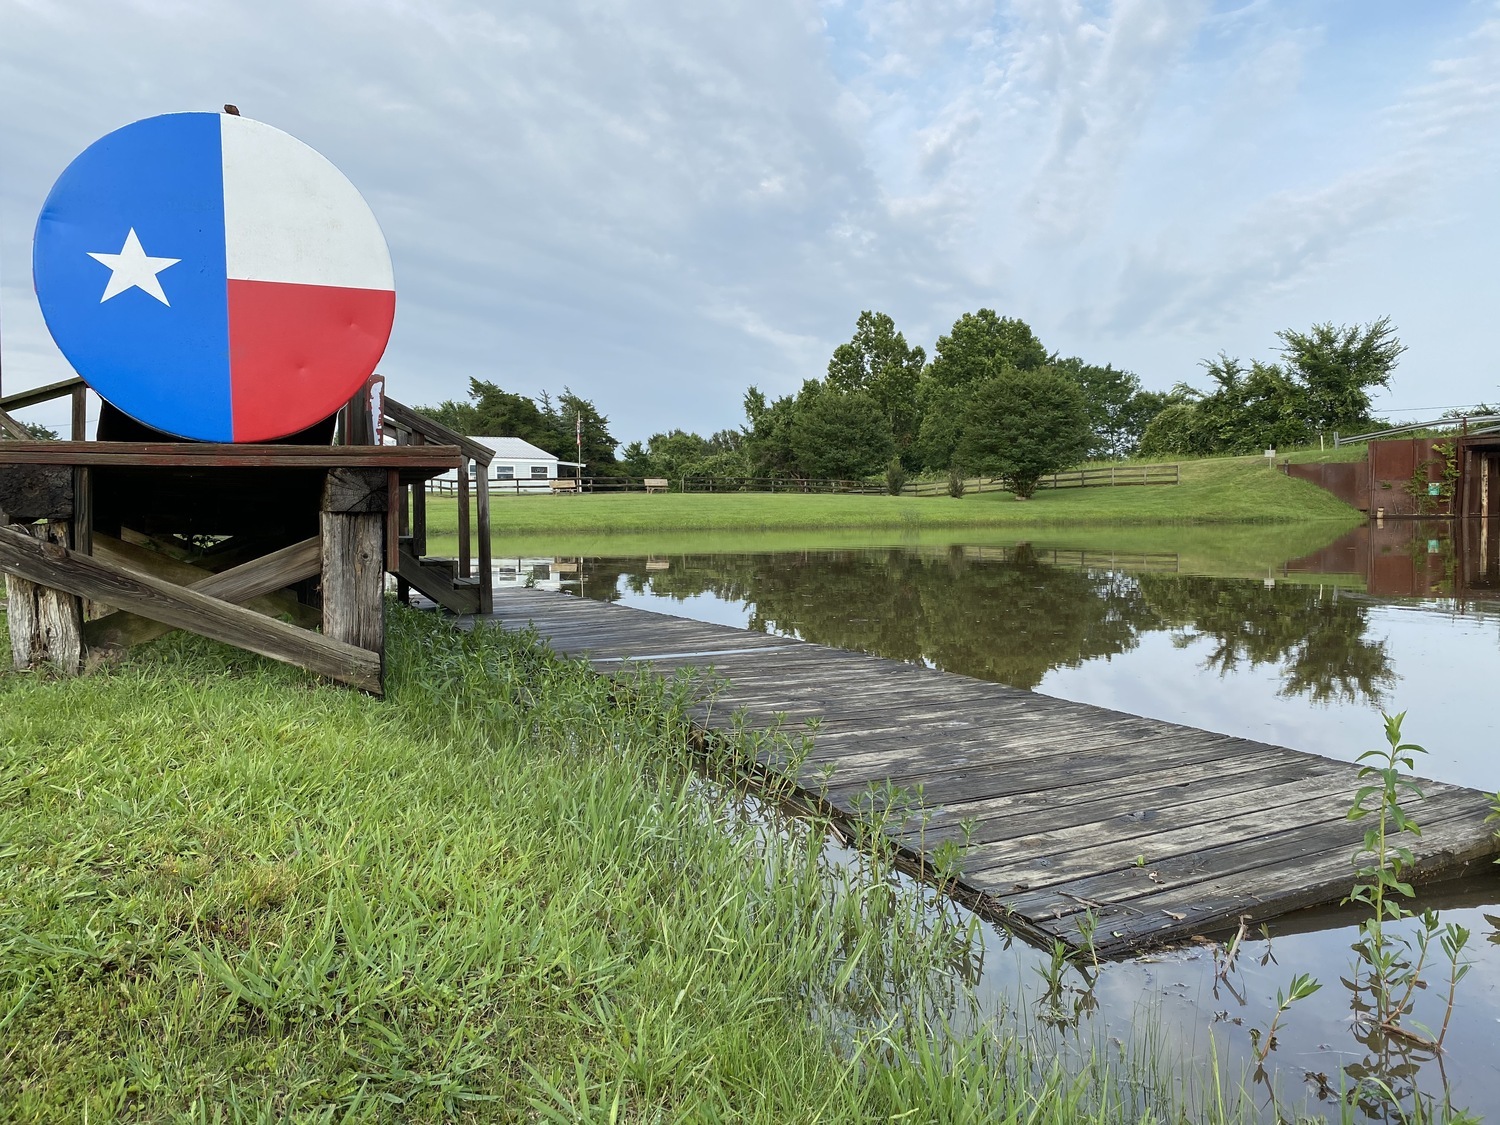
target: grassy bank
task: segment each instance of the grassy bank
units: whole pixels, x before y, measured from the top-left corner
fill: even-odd
[[[1007,493],[972,493],[962,498],[769,494],[599,494],[547,496],[497,496],[491,501],[495,535],[668,533],[686,531],[735,531],[896,529],[915,532],[947,528],[1080,525],[1327,521],[1355,522],[1357,513],[1322,489],[1267,468],[1263,458],[1232,458],[1183,463],[1180,485],[1048,490],[1020,503]],[[449,498],[432,497],[429,503],[429,532],[452,534],[456,528],[456,503]]]
[[[380,702],[206,641],[170,637],[84,679],[0,673],[0,1121],[970,1121],[1146,1120],[1178,1096],[1169,1076],[1152,1096],[1120,1078],[1152,1069],[1065,1076],[1002,1029],[949,1037],[944,1017],[965,1011],[958,966],[973,957],[974,930],[932,907],[931,893],[894,880],[879,857],[862,868],[830,867],[815,820],[765,832],[729,794],[694,778],[677,696],[659,685],[622,704],[580,666],[556,661],[525,639],[489,631],[463,636],[432,616],[392,612],[389,697]]]

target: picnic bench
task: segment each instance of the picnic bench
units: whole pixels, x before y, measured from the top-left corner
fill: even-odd
[[[664,492],[668,490],[669,482],[667,478],[645,478],[643,482],[645,491],[649,494],[655,492]]]

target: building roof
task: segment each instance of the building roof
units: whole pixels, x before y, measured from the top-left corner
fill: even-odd
[[[558,457],[522,439],[515,437],[472,436],[470,440],[480,443],[492,449],[499,458],[517,460],[559,461]]]

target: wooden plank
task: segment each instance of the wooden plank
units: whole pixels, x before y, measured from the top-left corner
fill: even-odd
[[[489,479],[487,473],[480,473],[476,483],[475,504],[476,527],[478,538],[478,570],[480,598],[479,613],[493,612],[494,592]]]
[[[362,514],[323,512],[321,516],[321,565],[323,600],[323,632],[328,637],[384,656],[384,602],[383,593],[384,555],[383,514]]]
[[[0,568],[34,582],[130,611],[274,659],[290,663],[374,693],[381,692],[379,658],[358,647],[318,635],[207,596],[79,554],[57,545],[42,545],[10,529],[0,528]]]
[[[34,436],[5,410],[0,407],[0,436],[23,442],[28,442],[36,440]]]
[[[314,537],[218,573],[209,572],[145,548],[101,535],[97,537],[95,555],[115,564],[224,601],[240,604],[269,616],[303,616],[291,594],[273,595],[294,583],[320,573],[320,542]],[[120,609],[89,622],[84,627],[85,642],[92,647],[130,647],[170,633],[173,627]]]
[[[488,466],[494,456],[493,450],[398,402],[386,397],[384,406],[386,417],[415,434],[421,434],[425,438],[435,438],[447,446],[457,447],[466,456]],[[458,468],[456,464],[448,467]]]
[[[136,467],[318,468],[369,468],[401,470],[404,478],[431,476],[458,467],[459,451],[445,446],[307,446],[261,444],[38,441],[30,440],[0,444],[0,464]]]
[[[387,505],[388,470],[379,468],[357,468],[337,467],[329,470],[325,478],[321,507],[326,512],[358,514],[385,513]]]
[[[77,376],[25,391],[18,392],[0,397],[0,409],[10,411],[22,409],[60,398],[72,393],[76,388],[85,386],[84,381]]]
[[[14,668],[22,670],[47,664],[63,675],[75,675],[82,665],[81,608],[77,597],[37,578],[6,568],[8,614]],[[14,525],[3,529],[5,535],[36,549],[48,547],[65,548],[69,532],[68,523],[59,519],[28,526]]]
[[[1036,940],[1082,945],[1086,915],[1108,921],[1109,933],[1095,936],[1102,955],[1115,955],[1230,923],[1249,907],[1262,917],[1346,894],[1363,828],[1344,818],[1356,784],[1356,766],[1287,749],[1071,702],[893,661],[541,591],[505,591],[495,616],[520,626],[529,622],[560,651],[589,658],[601,673],[627,680],[641,664],[663,674],[697,667],[716,684],[713,697],[690,710],[705,728],[778,727],[792,743],[811,737],[811,752],[796,778],[807,800],[847,820],[869,815],[871,797],[892,788],[913,807],[886,825],[914,869],[944,840],[967,840],[957,894],[982,914]],[[1423,808],[1434,820],[1417,847],[1425,877],[1497,849],[1484,820],[1488,799],[1471,791],[1428,782],[1432,796]],[[758,753],[767,769],[785,770],[784,754],[771,742]]]

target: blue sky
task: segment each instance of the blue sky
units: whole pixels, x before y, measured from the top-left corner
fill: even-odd
[[[414,405],[462,395],[471,374],[529,395],[566,386],[596,401],[623,442],[676,426],[705,432],[739,424],[745,386],[783,394],[819,374],[863,308],[889,312],[910,341],[928,347],[963,312],[986,306],[1029,321],[1049,349],[1135,370],[1152,389],[1199,379],[1198,361],[1218,353],[1271,359],[1278,329],[1392,317],[1410,348],[1380,405],[1405,418],[1500,397],[1490,326],[1500,301],[1494,266],[1500,252],[1500,4],[1382,0],[1217,4],[1184,0],[760,0],[678,3],[264,0],[252,6],[165,0],[0,0],[0,340],[7,391],[69,374],[42,326],[30,285],[30,239],[38,208],[57,173],[94,138],[141,116],[229,103],[312,144],[340,166],[370,200],[391,244],[398,289],[397,325],[383,365],[392,395]]]

